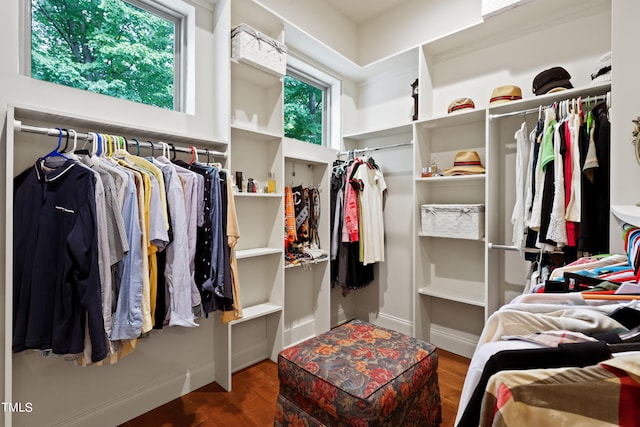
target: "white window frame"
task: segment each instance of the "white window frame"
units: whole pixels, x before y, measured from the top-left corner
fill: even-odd
[[[195,61],[196,11],[195,7],[180,0],[122,0],[151,13],[173,22],[175,26],[174,45],[174,111],[195,114],[195,70],[196,66]],[[32,15],[31,10],[31,0],[23,0],[22,12],[23,16],[21,20],[23,28],[20,49],[20,74],[31,77],[31,39],[32,35],[31,26]]]
[[[341,81],[333,76],[306,62],[296,57],[289,54],[287,60],[287,64],[288,74],[291,70],[291,76],[303,81],[308,80],[310,84],[319,87],[324,88],[325,99],[323,103],[323,146],[340,150],[341,143]]]

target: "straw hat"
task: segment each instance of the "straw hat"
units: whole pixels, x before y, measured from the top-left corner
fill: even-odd
[[[466,151],[460,151],[456,153],[453,167],[444,171],[443,174],[446,176],[456,175],[479,174],[484,173],[485,169],[481,162],[480,157],[476,151],[470,150]]]
[[[522,92],[520,87],[513,85],[505,85],[494,88],[492,92],[489,105],[492,106],[503,104],[511,101],[518,100],[522,99]]]
[[[450,103],[447,110],[449,114],[450,113],[467,109],[472,109],[476,107],[472,99],[468,98],[458,98]]]

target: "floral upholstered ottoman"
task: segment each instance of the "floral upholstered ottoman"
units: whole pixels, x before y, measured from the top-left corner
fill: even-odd
[[[279,426],[438,426],[441,421],[441,411],[437,372],[437,355],[435,346],[406,335],[359,320],[353,320],[330,331],[282,351],[278,358],[278,368],[280,387],[274,425]]]

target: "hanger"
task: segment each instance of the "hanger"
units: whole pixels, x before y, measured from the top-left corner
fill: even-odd
[[[96,133],[92,132],[88,132],[88,134],[91,138],[92,144],[92,148],[89,154],[92,157],[96,155],[98,143],[98,137]]]
[[[198,163],[198,155],[197,150],[195,146],[190,146],[191,152],[191,159],[190,164],[193,164],[194,162]],[[171,148],[176,148],[174,147],[173,147]]]
[[[119,135],[116,137],[118,141],[119,146],[118,153],[122,155],[130,155],[130,154],[127,149],[128,144],[128,140],[124,137]]]
[[[155,149],[155,144],[149,140],[147,141],[150,145],[151,151],[151,156],[152,158],[155,157],[154,151]]]
[[[136,142],[137,152],[136,156],[140,157],[140,143],[137,138],[132,138],[132,140]]]
[[[56,148],[52,151],[43,157],[43,159],[45,159],[51,157],[55,157],[59,156],[60,157],[67,158],[66,156],[62,154],[59,150],[61,145],[63,130],[60,128],[55,128],[57,129],[59,133],[59,137],[58,139]]]
[[[107,157],[111,157],[113,152],[112,147],[112,140],[109,134],[103,134],[103,137],[106,142],[106,147],[105,152]]]
[[[173,161],[177,160],[176,159],[176,149],[174,144],[173,143],[169,143],[167,144],[171,147],[172,155],[170,160]],[[197,159],[197,154],[196,156],[196,161]]]
[[[78,158],[75,153],[77,146],[77,134],[76,130],[72,129],[68,129],[70,130],[67,130],[67,140],[70,133],[73,132],[73,146],[71,151],[67,153],[68,157],[72,159],[76,159]]]
[[[205,148],[205,153],[207,157],[207,162],[206,160],[207,166],[210,162],[210,153],[208,148]]]
[[[68,148],[69,138],[69,132],[67,129],[63,128],[62,127],[62,131],[64,131],[66,135],[65,144],[64,148],[59,152],[64,153],[66,152]]]

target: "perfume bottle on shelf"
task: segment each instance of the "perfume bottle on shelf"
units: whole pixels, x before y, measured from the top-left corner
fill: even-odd
[[[270,193],[275,193],[276,191],[276,185],[275,176],[273,172],[269,172],[268,176],[267,185],[267,192]]]

